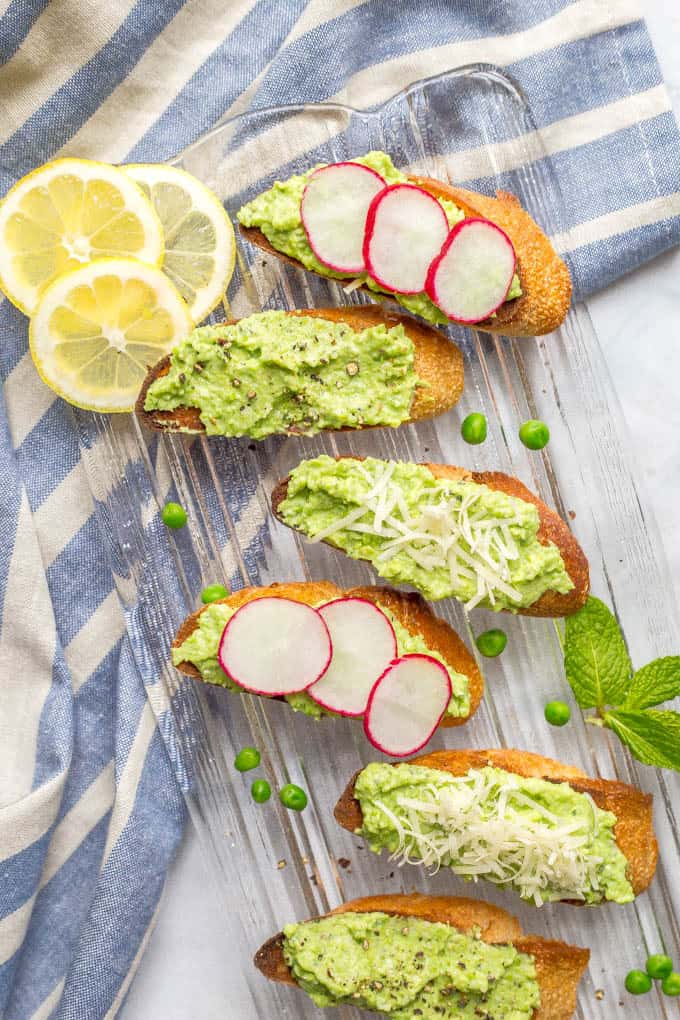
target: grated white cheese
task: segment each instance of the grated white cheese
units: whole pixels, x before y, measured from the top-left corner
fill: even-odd
[[[422,862],[436,873],[441,866],[449,867],[457,874],[476,882],[480,876],[499,884],[513,884],[524,898],[539,906],[548,899],[585,899],[585,891],[599,891],[598,867],[603,859],[592,853],[592,845],[599,832],[597,807],[588,794],[582,794],[593,812],[590,821],[560,817],[521,790],[518,778],[511,773],[498,774],[491,770],[472,770],[464,776],[454,778],[445,787],[425,786],[417,799],[401,795],[396,798],[400,817],[378,798],[374,802],[398,835],[398,847],[391,857],[400,864]],[[521,808],[529,808],[538,818],[531,817]]]
[[[481,494],[469,493],[461,500],[440,494],[439,502],[423,507],[418,517],[412,517],[399,485],[390,480],[397,464],[390,462],[373,476],[360,461],[356,466],[370,487],[360,506],[313,536],[312,542],[320,542],[343,530],[387,539],[376,559],[377,564],[386,562],[399,553],[405,554],[426,571],[442,568],[448,571],[454,590],[458,588],[461,578],[477,580],[476,594],[464,604],[469,610],[485,600],[493,607],[499,594],[513,602],[521,603],[522,595],[511,583],[510,564],[521,555],[510,531],[511,525],[523,523],[517,516],[500,519],[487,517],[482,507],[475,506]]]

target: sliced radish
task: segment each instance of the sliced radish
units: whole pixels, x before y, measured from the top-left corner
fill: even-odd
[[[220,666],[235,683],[252,693],[274,696],[300,692],[316,682],[326,669],[331,659],[332,647],[328,629],[321,615],[310,606],[288,599],[276,597],[264,597],[247,603],[237,610],[224,629],[218,651]]]
[[[430,740],[450,702],[452,690],[449,673],[438,660],[424,654],[408,654],[394,661],[377,681],[370,695],[364,721],[364,729],[367,737],[374,746],[385,753],[398,757],[409,755],[419,750]]]
[[[392,625],[380,608],[370,601],[359,598],[345,598],[331,601],[318,609],[327,626],[332,641],[332,658],[328,668],[321,678],[307,691],[311,698],[325,708],[346,716],[360,716],[365,712],[370,692],[378,679],[398,653],[397,642]]]
[[[302,196],[300,211],[303,227],[313,252],[322,263],[338,271],[359,273],[364,271],[363,242],[367,213],[373,198],[386,187],[385,181],[377,172],[361,164],[343,162],[320,168],[310,176]]]
[[[423,189],[410,184],[396,184],[386,188],[373,199],[368,211],[363,250],[364,262],[371,277],[385,289],[404,294],[420,293],[424,290],[429,267],[442,248],[449,232],[449,225],[443,208],[435,198]]]
[[[465,219],[453,227],[440,253],[431,266],[426,283],[426,290],[431,299],[449,318],[462,323],[475,323],[486,319],[494,313],[505,300],[513,279],[516,263],[515,250],[507,234],[492,222],[481,219]]]

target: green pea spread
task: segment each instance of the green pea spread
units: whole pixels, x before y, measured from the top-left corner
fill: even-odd
[[[357,332],[345,324],[308,316],[292,316],[279,310],[251,315],[235,324],[199,327],[171,352],[169,373],[153,381],[147,392],[144,406],[147,411],[194,407],[199,409],[201,421],[209,435],[244,436],[259,439],[275,433],[297,432],[311,435],[323,429],[366,426],[397,426],[408,419],[418,379],[414,369],[414,348],[402,325],[376,325]]]
[[[428,599],[458,598],[469,608],[479,605],[495,610],[507,609],[514,611],[532,604],[547,590],[566,593],[574,587],[557,546],[538,542],[539,516],[535,505],[475,482],[437,479],[422,465],[366,459],[319,457],[301,462],[290,474],[286,497],[277,508],[283,521],[316,541],[322,538],[354,558],[370,561],[381,576],[391,581],[413,585]]]
[[[297,982],[320,1008],[346,1003],[384,1014],[394,1020],[443,1020],[484,1020],[529,1020],[541,1001],[534,958],[506,944],[490,945],[481,940],[474,931],[466,934],[449,925],[408,917],[391,916],[380,912],[362,913],[349,912],[285,927],[282,953]]]
[[[317,164],[304,174],[296,175],[283,182],[277,180],[271,188],[240,208],[237,214],[238,221],[245,226],[258,228],[276,250],[297,260],[306,268],[326,277],[337,279],[354,278],[356,274],[339,273],[322,264],[316,257],[310,246],[301,221],[300,207],[305,184],[314,171],[325,164]],[[449,320],[425,293],[410,295],[395,294],[382,288],[366,276],[363,282],[374,292],[390,294],[407,310],[434,324],[448,325]],[[407,181],[407,175],[395,168],[389,155],[380,151],[374,151],[350,161],[365,165],[378,172],[389,185]],[[464,212],[450,201],[439,199],[451,227],[464,218]],[[522,292],[519,277],[515,274],[506,301],[521,296]]]
[[[235,610],[223,603],[214,603],[206,607],[199,616],[198,625],[190,636],[178,647],[172,649],[172,661],[176,665],[182,662],[190,662],[197,667],[204,681],[238,692],[243,690],[222,670],[218,660],[218,649],[223,630]],[[380,607],[391,622],[396,636],[399,655],[420,653],[430,655],[442,663],[450,674],[453,694],[446,714],[456,717],[467,717],[470,707],[469,680],[467,676],[453,671],[437,652],[429,648],[421,636],[408,631],[386,608]],[[315,718],[334,714],[318,705],[305,691],[293,694],[285,695],[285,699],[293,709]]]
[[[537,903],[565,899],[577,899],[592,905],[606,900],[628,904],[635,896],[626,875],[628,862],[615,841],[616,815],[598,808],[592,798],[564,783],[524,777],[489,766],[458,776],[420,765],[372,763],[362,770],[355,783],[355,796],[361,807],[363,820],[360,832],[375,853],[385,849],[407,861],[421,861],[434,868],[445,866],[467,880],[482,878],[499,885],[512,887],[528,900]]]

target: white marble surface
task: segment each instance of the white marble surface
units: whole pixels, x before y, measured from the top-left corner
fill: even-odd
[[[663,534],[674,578],[680,578],[680,542],[677,497],[680,492],[680,391],[678,370],[680,343],[677,309],[680,292],[680,249],[657,259],[591,300],[590,309],[628,423],[632,448],[644,480],[643,488]],[[157,925],[121,1013],[122,1020],[186,1020],[187,1016],[208,1020],[237,1020],[240,1014],[230,986],[230,947],[220,918],[214,885],[194,831],[190,827],[170,874],[161,906]],[[680,7],[676,0],[647,0],[645,5],[648,22],[671,95],[676,116],[680,118]],[[675,584],[680,597],[680,581]]]

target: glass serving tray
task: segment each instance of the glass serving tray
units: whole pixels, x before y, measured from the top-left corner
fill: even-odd
[[[268,499],[272,486],[302,458],[323,452],[445,462],[515,474],[568,519],[591,561],[592,590],[615,608],[637,665],[672,650],[678,618],[659,536],[639,491],[620,410],[587,310],[576,305],[559,331],[539,340],[510,340],[459,328],[449,330],[466,358],[466,391],[458,407],[433,421],[385,430],[251,441],[156,435],[142,430],[135,418],[74,413],[103,537],[109,552],[135,658],[223,900],[225,963],[232,977],[233,1001],[224,1004],[227,1016],[311,1018],[321,1015],[302,992],[266,981],[251,964],[255,949],[286,922],[324,913],[342,901],[373,893],[418,890],[486,898],[517,914],[526,930],[590,947],[592,959],[579,993],[578,1017],[605,1020],[625,1004],[640,1020],[677,1015],[677,1005],[657,991],[634,1001],[622,989],[626,972],[660,949],[680,958],[677,809],[680,778],[635,764],[611,734],[584,724],[577,708],[568,728],[552,729],[542,718],[546,701],[568,696],[555,623],[474,610],[469,621],[459,605],[448,600],[434,607],[468,639],[496,621],[509,633],[508,649],[500,659],[480,662],[487,683],[484,702],[469,725],[437,733],[430,746],[527,748],[585,768],[590,774],[630,781],[653,793],[661,859],[653,887],[634,904],[587,909],[558,904],[536,909],[488,884],[471,885],[443,872],[434,877],[371,854],[336,824],[331,811],[348,778],[364,764],[382,757],[365,740],[361,726],[347,718],[316,723],[273,701],[230,694],[184,678],[169,665],[168,649],[181,620],[198,606],[201,587],[219,580],[233,588],[279,580],[328,578],[347,588],[374,579],[370,569],[327,547],[312,546],[272,519]],[[559,188],[541,151],[527,103],[516,84],[495,67],[476,64],[416,83],[373,112],[361,112],[334,104],[260,110],[225,122],[174,160],[217,192],[230,213],[273,181],[319,162],[339,161],[375,148],[390,152],[397,166],[492,193],[497,186],[513,192],[551,236],[564,230]],[[223,315],[241,317],[260,310],[363,302],[365,297],[273,259],[243,242]],[[274,790],[291,780],[311,792],[310,805],[301,815],[283,809],[275,796],[263,807],[249,798],[250,777],[237,774],[231,764],[238,749],[249,743],[263,750],[263,769]],[[547,421],[553,439],[541,454],[527,452],[517,439],[517,424],[532,416]],[[480,448],[465,445],[458,424],[470,410],[482,410],[489,420],[489,437]],[[189,527],[173,533],[161,524],[158,510],[171,497],[188,508]],[[343,1006],[334,1017],[359,1016],[358,1011]]]

